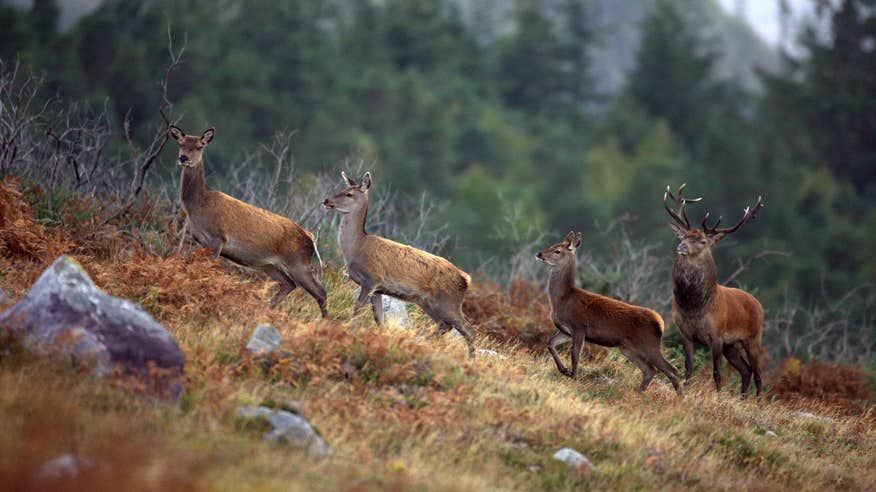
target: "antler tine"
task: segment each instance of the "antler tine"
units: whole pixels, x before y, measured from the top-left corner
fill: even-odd
[[[710,212],[707,212],[702,222],[703,231],[708,234],[714,233],[714,232],[721,222],[723,217],[719,215],[719,217],[714,225],[710,227],[707,223],[710,216]]]
[[[683,193],[687,183],[683,183],[679,188],[677,193],[677,197],[673,194],[669,185],[664,195],[664,205],[669,215],[688,230],[692,228],[684,206],[688,203],[693,203],[701,201],[702,197],[691,199],[683,197]],[[666,203],[667,198],[672,198],[676,206],[676,211],[671,210]]]
[[[683,203],[679,204],[679,200],[672,194],[671,189],[668,184],[666,191],[664,194],[664,207],[667,212],[670,216],[673,219],[681,226],[685,227],[686,229],[690,229],[689,223],[682,219],[677,212],[672,210],[667,203],[667,199],[671,198],[676,204],[680,209],[683,205]]]
[[[736,231],[745,224],[756,217],[757,213],[764,205],[762,202],[762,196],[759,196],[755,204],[745,208],[743,216],[737,224],[731,227],[727,228],[718,229],[718,224],[720,223],[720,219],[710,230],[706,231],[709,234],[715,234],[719,233],[726,234],[732,233]]]

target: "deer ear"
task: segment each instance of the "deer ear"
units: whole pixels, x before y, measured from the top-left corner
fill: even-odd
[[[678,239],[684,239],[686,232],[684,229],[677,225],[673,223],[669,224],[673,231],[675,235]]]
[[[213,140],[215,133],[215,129],[216,128],[212,127],[204,131],[201,137],[201,140],[204,145],[208,145]]]
[[[169,136],[173,139],[178,142],[185,138],[185,134],[182,129],[174,125],[170,125],[168,129]]]
[[[573,243],[573,244],[576,249],[581,246],[580,245],[582,241],[582,237],[583,237],[582,233],[579,232],[575,234],[575,237]]]
[[[369,190],[372,184],[372,179],[370,173],[371,172],[366,172],[364,176],[363,175],[362,183],[360,187],[361,188],[363,192],[365,192]]]
[[[358,186],[358,184],[355,180],[351,178],[343,171],[341,173],[342,177],[349,187],[350,186]]]
[[[567,248],[571,251],[575,251],[580,243],[577,239],[576,233],[574,231],[570,231],[566,236],[564,240]]]

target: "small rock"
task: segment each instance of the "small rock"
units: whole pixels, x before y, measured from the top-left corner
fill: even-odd
[[[91,466],[90,460],[78,457],[71,453],[66,453],[51,460],[45,463],[38,468],[35,474],[36,481],[45,482],[56,481],[62,479],[67,479],[76,477],[83,469]]]
[[[771,437],[772,438],[777,437],[777,435],[774,431],[770,430],[767,430],[764,435],[767,437]]]
[[[615,379],[607,376],[599,376],[595,378],[594,377],[593,381],[600,384],[613,385],[616,381]]]
[[[553,459],[566,463],[569,467],[578,469],[579,470],[589,470],[594,466],[582,453],[570,448],[562,448],[553,455]]]
[[[0,288],[0,307],[2,307],[8,305],[11,301],[2,288]]]
[[[538,464],[531,464],[527,466],[527,470],[531,472],[536,473],[541,472],[544,468],[542,465]]]
[[[502,360],[507,359],[507,357],[493,350],[487,349],[478,349],[477,352],[479,354],[494,358],[496,358]]]
[[[319,458],[330,455],[330,450],[327,444],[317,432],[305,419],[291,412],[283,410],[276,410],[265,407],[246,406],[238,409],[238,417],[245,419],[263,419],[270,423],[272,429],[264,435],[266,441],[287,444],[295,448],[306,450],[311,456]]]
[[[387,296],[383,296],[383,304],[385,320],[389,322],[393,322],[403,327],[407,327],[409,323],[407,308],[405,302],[395,298]]]
[[[89,368],[98,376],[115,373],[140,377],[150,383],[150,388],[165,396],[175,399],[182,395],[185,358],[177,343],[168,331],[139,306],[129,301],[109,295],[96,287],[88,275],[76,261],[66,256],[61,256],[44,271],[25,297],[0,315],[0,327],[21,338],[28,348],[44,353],[60,353],[71,356],[76,362]]]
[[[279,348],[283,341],[283,337],[276,328],[269,324],[262,324],[257,327],[253,333],[246,347],[251,352],[257,355],[269,353]]]
[[[393,297],[385,295],[381,295],[385,322],[398,324],[399,326],[406,327],[409,325],[409,320],[406,303],[403,301]],[[359,292],[358,288],[354,296],[358,298]],[[377,296],[381,294],[373,294]]]

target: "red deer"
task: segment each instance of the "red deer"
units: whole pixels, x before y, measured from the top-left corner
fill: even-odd
[[[664,373],[671,382],[679,396],[683,398],[683,390],[679,382],[678,370],[662,356],[662,340],[664,325],[662,318],[654,310],[629,304],[575,287],[574,277],[576,265],[575,253],[582,240],[582,233],[569,232],[564,241],[537,253],[537,259],[546,263],[551,267],[548,288],[552,320],[557,330],[548,342],[548,349],[553,358],[560,373],[573,379],[577,378],[579,359],[585,340],[601,346],[619,348],[620,352],[641,370],[643,376],[639,391],[645,391],[657,371]],[[572,340],[571,361],[571,370],[567,369],[559,359],[557,346]]]
[[[757,395],[761,395],[761,380],[762,358],[761,344],[764,316],[761,304],[750,294],[739,289],[720,286],[717,282],[717,269],[711,250],[713,246],[751,220],[763,206],[760,196],[753,207],[746,207],[740,221],[731,228],[718,228],[721,218],[712,226],[708,226],[709,212],[704,217],[701,231],[692,227],[684,209],[685,204],[701,200],[683,198],[684,184],[674,196],[668,186],[664,197],[664,207],[674,222],[669,224],[679,241],[672,269],[673,289],[673,319],[681,333],[685,356],[685,378],[688,382],[693,372],[694,341],[705,345],[711,349],[714,382],[717,390],[721,389],[720,363],[722,353],[741,376],[741,394],[745,397],[753,373]],[[671,209],[667,201],[671,198],[676,208]],[[744,349],[747,360],[741,354]]]
[[[188,136],[178,127],[170,125],[169,134],[179,144],[178,163],[183,169],[182,175],[181,200],[188,217],[192,235],[201,245],[238,264],[259,270],[280,284],[272,302],[275,306],[300,284],[318,303],[323,317],[327,317],[325,290],[314,277],[311,262],[316,250],[313,235],[288,219],[243,202],[206,186],[203,158],[203,150],[213,139],[216,130],[210,127],[200,136]]]
[[[354,311],[359,312],[370,298],[375,321],[379,326],[383,325],[382,295],[387,295],[419,305],[438,325],[433,337],[441,336],[452,328],[457,330],[467,342],[470,357],[474,357],[473,331],[460,310],[471,281],[469,275],[444,258],[366,232],[365,225],[369,200],[368,192],[372,184],[371,174],[366,172],[360,183],[342,173],[348,187],[335,196],[324,199],[323,206],[342,213],[338,235],[338,240],[349,277],[361,287]]]

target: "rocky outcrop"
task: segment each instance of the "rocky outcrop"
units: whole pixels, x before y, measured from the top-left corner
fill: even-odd
[[[39,278],[27,295],[0,316],[0,328],[23,342],[28,349],[36,352],[69,354],[77,364],[89,366],[97,376],[112,374],[137,377],[148,383],[147,387],[174,399],[182,393],[185,358],[177,343],[167,330],[136,304],[107,294],[96,287],[86,272],[71,258],[62,255]]]

